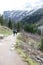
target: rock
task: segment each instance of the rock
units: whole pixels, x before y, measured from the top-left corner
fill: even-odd
[[[42,58],[39,56],[35,57],[42,62],[43,62],[43,58]]]
[[[0,39],[3,39],[4,37],[4,35],[2,34],[0,34]]]

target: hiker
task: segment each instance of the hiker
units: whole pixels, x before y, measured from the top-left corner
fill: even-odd
[[[13,30],[13,34],[17,34],[17,30]]]

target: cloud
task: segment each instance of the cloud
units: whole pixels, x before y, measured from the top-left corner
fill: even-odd
[[[41,7],[41,6],[43,3],[41,0],[29,0],[24,4],[26,5],[25,8],[29,9],[29,8],[33,9],[34,8]]]
[[[36,7],[39,7],[43,5],[43,0],[0,0],[0,10],[1,14],[4,10],[11,10],[18,9],[22,10],[25,9],[30,10]]]

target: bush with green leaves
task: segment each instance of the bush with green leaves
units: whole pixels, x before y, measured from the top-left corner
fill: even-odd
[[[37,32],[37,28],[35,24],[33,24],[25,23],[24,26],[24,30],[28,32],[35,33]]]
[[[41,38],[41,42],[39,48],[42,52],[43,50],[43,38]]]

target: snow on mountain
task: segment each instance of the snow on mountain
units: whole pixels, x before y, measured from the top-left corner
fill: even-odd
[[[33,16],[37,14],[37,15],[42,14],[43,12],[43,6],[39,6],[41,7],[37,7],[36,9],[29,10],[31,11],[25,10],[16,10],[8,11],[4,11],[3,16],[6,20],[9,20],[9,18],[13,21],[17,22],[18,21],[22,21],[20,20],[27,18],[28,20],[30,16]],[[39,13],[37,13],[37,12],[38,12]]]

